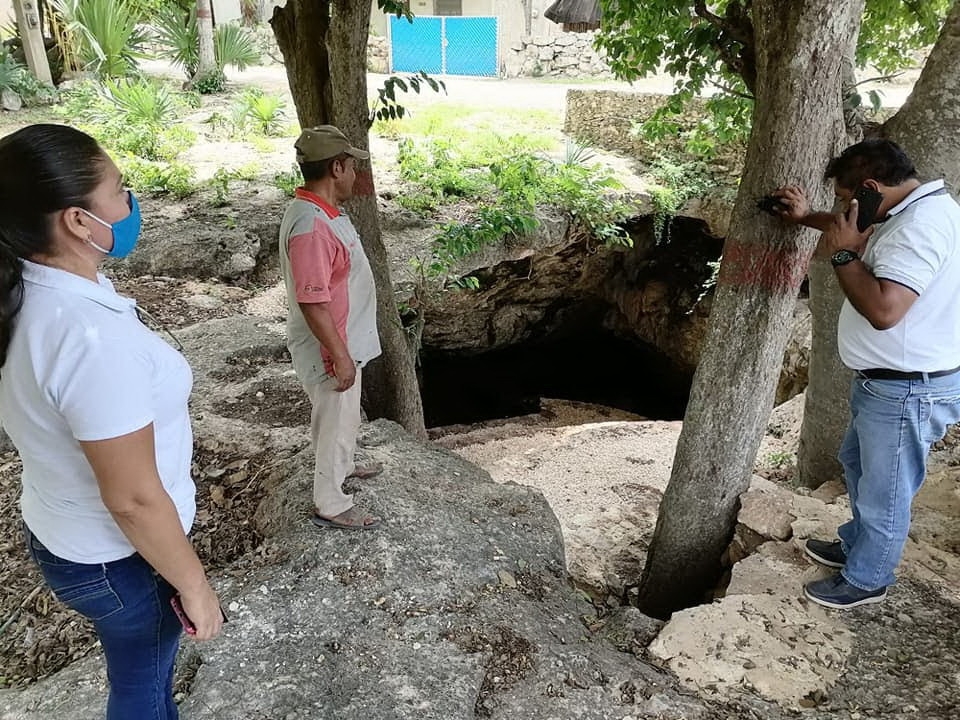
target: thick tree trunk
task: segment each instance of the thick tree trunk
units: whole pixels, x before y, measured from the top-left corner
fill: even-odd
[[[817,239],[812,231],[791,227],[756,213],[755,199],[789,179],[810,187],[818,186],[824,159],[841,131],[840,69],[851,12],[862,10],[862,0],[799,0],[785,5],[781,0],[754,0],[753,13],[757,54],[757,90],[753,126],[743,177],[724,253],[707,339],[695,377],[669,484],[663,499],[640,588],[639,605],[643,612],[660,618],[703,601],[722,573],[720,559],[732,536],[741,493],[747,488],[756,452],[769,415],[798,290]]]
[[[814,489],[828,480],[842,479],[842,469],[837,458],[839,447],[849,421],[849,405],[848,398],[852,373],[840,360],[837,343],[837,320],[844,297],[829,261],[822,259],[816,259],[811,262],[808,273],[809,283],[812,336],[808,386],[805,394],[804,415],[798,449],[798,483]]]
[[[364,406],[370,418],[384,417],[396,421],[417,437],[426,437],[422,405],[415,370],[414,355],[399,317],[380,227],[376,195],[370,162],[358,163],[356,186],[348,208],[360,235],[376,279],[378,324],[383,354],[364,370]],[[359,148],[369,148],[369,108],[367,99],[366,60],[371,3],[352,0],[334,0],[328,43],[336,124]]]
[[[911,94],[903,106],[883,127],[884,135],[899,143],[915,163],[923,176],[930,179],[943,177],[954,194],[960,192],[960,1],[954,3],[947,17],[938,40],[928,58]]]
[[[283,58],[289,84],[301,127],[308,127],[332,123],[333,105],[329,58],[326,43],[326,39],[330,24],[330,0],[288,0],[285,6],[275,8],[270,22]]]
[[[195,78],[204,79],[215,75],[220,72],[215,55],[213,33],[213,18],[210,0],[197,0],[196,4],[197,12],[197,24],[199,40],[198,59],[198,65]]]
[[[830,264],[824,259],[814,259],[808,271],[812,335],[808,386],[805,393],[805,405],[797,458],[797,481],[803,486],[815,488],[829,480],[842,478],[842,470],[837,454],[849,421],[849,392],[851,372],[840,360],[837,339],[837,323],[840,308],[845,298]],[[856,90],[855,55],[863,13],[852,12],[847,35],[847,47],[841,66],[841,91],[843,98]],[[863,116],[861,108],[849,106],[844,111],[844,131],[837,138],[829,154],[822,159],[822,167],[845,147],[861,139]],[[834,192],[831,187],[818,198],[814,188],[810,189],[814,207],[831,207]]]

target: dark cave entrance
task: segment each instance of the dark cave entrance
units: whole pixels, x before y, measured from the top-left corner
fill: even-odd
[[[661,354],[645,344],[619,337],[610,331],[597,326],[572,333],[560,333],[493,351],[468,355],[426,351],[422,353],[422,396],[427,427],[474,423],[539,412],[541,397],[581,401],[625,410],[651,419],[682,420],[690,390],[691,376],[678,370]]]
[[[445,343],[433,345],[426,338],[420,352],[420,384],[427,427],[468,424],[538,413],[542,398],[579,401],[623,410],[653,420],[681,420],[685,412],[694,370],[639,337],[640,333],[681,333],[673,349],[688,341],[684,336],[690,327],[722,250],[723,240],[708,235],[704,221],[681,217],[672,218],[663,234],[655,233],[651,217],[639,217],[624,225],[635,241],[630,250],[589,250],[573,245],[556,254],[504,262],[475,272],[486,292],[495,294],[495,301],[478,301],[477,307],[458,306],[457,313],[488,313],[510,308],[534,307],[527,325],[515,333],[512,343],[485,350],[454,348],[447,344],[457,331],[438,334]],[[635,328],[624,313],[622,303],[645,318],[643,328]],[[489,324],[467,324],[462,332],[494,333]],[[454,312],[436,320],[456,328],[462,319]]]

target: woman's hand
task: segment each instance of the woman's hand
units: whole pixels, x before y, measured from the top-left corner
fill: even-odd
[[[193,624],[196,630],[192,637],[197,640],[208,640],[214,638],[220,633],[223,623],[223,616],[218,598],[209,584],[205,583],[201,588],[192,592],[181,592],[180,597],[184,612]]]

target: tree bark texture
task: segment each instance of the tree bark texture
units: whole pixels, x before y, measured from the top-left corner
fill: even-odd
[[[840,70],[851,13],[861,0],[798,0],[787,5],[779,0],[756,0],[752,5],[757,57],[757,90],[753,124],[742,181],[725,246],[707,338],[695,377],[668,487],[663,498],[640,589],[638,606],[646,614],[663,618],[677,610],[703,602],[722,574],[720,559],[732,536],[741,494],[748,486],[753,464],[770,411],[798,290],[817,239],[811,230],[786,226],[776,219],[757,214],[754,200],[787,181],[810,187],[819,186],[823,162],[840,133],[841,105]]]
[[[205,78],[215,75],[220,72],[215,55],[213,32],[213,18],[210,0],[197,0],[196,4],[197,16],[197,25],[199,41],[198,54],[198,65],[195,77],[200,78]]]
[[[388,258],[382,239],[372,170],[369,161],[358,161],[354,198],[348,203],[348,209],[361,238],[374,273],[377,290],[378,328],[383,349],[381,357],[370,363],[364,371],[364,406],[370,418],[386,418],[396,421],[417,437],[426,438],[421,397],[415,371],[415,357],[399,317],[390,274]],[[333,0],[331,23],[327,41],[329,51],[335,124],[360,148],[369,149],[369,107],[367,98],[366,59],[371,3],[352,0]]]
[[[905,104],[884,126],[883,134],[901,145],[914,162],[925,179],[943,178],[955,196],[960,190],[960,0],[950,9],[939,37],[926,62],[919,78]]]
[[[270,22],[283,58],[289,84],[301,128],[332,123],[333,113],[333,104],[329,57],[326,44],[326,40],[330,25],[330,0],[288,0],[285,6],[275,8]]]
[[[849,422],[849,393],[852,372],[840,361],[837,338],[837,323],[840,308],[845,298],[830,264],[824,259],[815,259],[810,265],[808,273],[812,335],[808,386],[805,393],[804,412],[797,456],[797,480],[803,486],[815,488],[829,480],[842,478],[842,470],[837,454]],[[841,97],[855,91],[855,55],[863,13],[863,1],[858,0],[852,9],[847,34],[847,47],[841,65]],[[822,159],[822,167],[845,147],[861,139],[863,116],[857,109],[844,108],[843,126],[829,154]],[[834,195],[831,182],[826,187],[822,182],[818,188],[808,188],[815,208],[831,207]]]
[[[842,479],[842,468],[837,458],[839,447],[849,422],[849,395],[852,372],[840,361],[837,340],[837,324],[840,308],[845,298],[829,261],[825,259],[813,259],[808,270],[812,332],[812,338],[808,386],[805,393],[804,415],[799,442],[797,468],[799,483],[813,489],[830,480]]]

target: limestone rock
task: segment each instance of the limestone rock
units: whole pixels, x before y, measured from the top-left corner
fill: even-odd
[[[651,655],[667,663],[685,685],[702,693],[716,692],[726,696],[742,686],[752,688],[763,697],[778,697],[791,707],[799,708],[801,700],[814,693],[824,693],[840,674],[852,649],[852,635],[842,622],[821,608],[792,597],[756,595],[734,595],[711,604],[676,613],[648,649]]]
[[[11,89],[5,87],[0,94],[0,106],[4,110],[14,112],[19,111],[22,107],[22,100],[18,93]]]
[[[767,539],[786,540],[792,535],[792,523],[796,518],[789,512],[791,505],[790,498],[781,495],[759,491],[749,491],[740,497],[741,504],[737,521]]]

